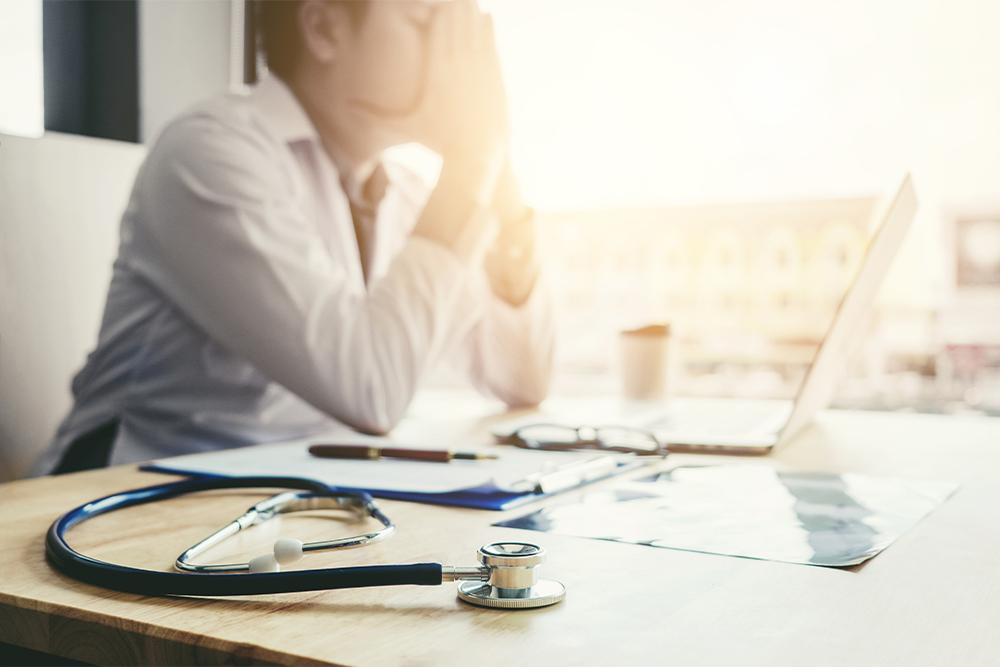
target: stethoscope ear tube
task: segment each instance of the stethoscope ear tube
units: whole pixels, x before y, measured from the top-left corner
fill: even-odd
[[[442,583],[442,566],[438,563],[424,563],[393,565],[379,565],[251,574],[209,574],[162,572],[117,565],[80,554],[67,543],[64,535],[72,526],[104,513],[207,489],[278,487],[302,489],[319,493],[331,493],[330,489],[322,483],[299,478],[273,477],[220,478],[189,479],[108,496],[82,505],[62,515],[50,527],[46,536],[46,557],[55,568],[74,579],[105,588],[143,595],[234,596],[395,585],[438,585]]]
[[[46,540],[48,560],[61,572],[82,582],[122,592],[156,596],[240,596],[350,588],[399,585],[438,585],[442,583],[442,566],[438,563],[422,563],[402,565],[381,565],[253,574],[208,574],[159,572],[115,565],[83,556],[64,545],[60,546],[55,532],[51,528]]]

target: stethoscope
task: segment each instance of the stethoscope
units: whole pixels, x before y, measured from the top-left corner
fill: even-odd
[[[460,567],[431,563],[356,566],[281,572],[281,566],[296,562],[307,553],[359,547],[387,538],[396,528],[368,494],[335,490],[317,481],[292,477],[198,477],[109,495],[83,504],[61,515],[50,527],[46,537],[46,555],[56,568],[72,578],[109,589],[145,595],[232,596],[397,585],[439,585],[447,581],[459,581],[458,598],[469,603],[486,607],[513,609],[535,608],[557,603],[565,597],[565,587],[557,581],[538,579],[535,568],[545,560],[545,551],[538,545],[522,542],[495,542],[478,549],[479,566]],[[125,508],[169,499],[195,492],[219,489],[263,487],[297,489],[274,496],[249,508],[245,513],[180,554],[175,564],[177,572],[164,572],[117,565],[81,554],[66,542],[66,533],[73,527],[91,518]],[[343,510],[378,521],[381,529],[350,537],[305,543],[288,537],[275,541],[272,551],[246,563],[198,565],[192,560],[240,531],[286,513],[319,509]]]

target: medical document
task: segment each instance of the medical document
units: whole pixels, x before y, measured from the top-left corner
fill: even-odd
[[[632,457],[598,452],[538,452],[507,446],[493,446],[488,449],[499,457],[495,460],[454,460],[448,463],[439,463],[396,459],[360,460],[318,458],[309,454],[308,445],[322,442],[403,447],[408,445],[383,438],[355,434],[348,437],[314,438],[187,455],[157,460],[145,468],[163,472],[233,476],[283,475],[315,479],[334,486],[370,490],[430,494],[447,494],[470,489],[486,489],[515,492],[526,490],[525,483],[540,473],[555,473],[568,467],[600,459],[613,459],[620,462],[621,471],[633,467],[624,464],[636,460]],[[613,466],[603,476],[619,471]]]
[[[838,567],[856,565],[876,555],[942,503],[958,488],[955,483],[814,472],[782,472],[764,464],[707,466],[681,466],[655,476],[617,483],[613,488],[586,494],[578,502],[553,506],[493,525],[683,550],[794,563]]]

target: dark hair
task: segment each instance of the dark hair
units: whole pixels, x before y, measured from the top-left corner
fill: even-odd
[[[302,0],[255,0],[255,20],[259,37],[258,48],[263,54],[269,70],[281,78],[286,80],[290,78],[298,62],[302,46],[302,40],[298,25],[298,13]],[[352,24],[356,26],[363,20],[368,4],[366,0],[327,0],[345,6],[349,11]]]

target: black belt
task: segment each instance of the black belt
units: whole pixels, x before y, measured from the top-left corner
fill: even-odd
[[[116,418],[78,437],[71,442],[51,474],[62,474],[105,467],[109,465],[112,448],[119,428],[119,422]]]

